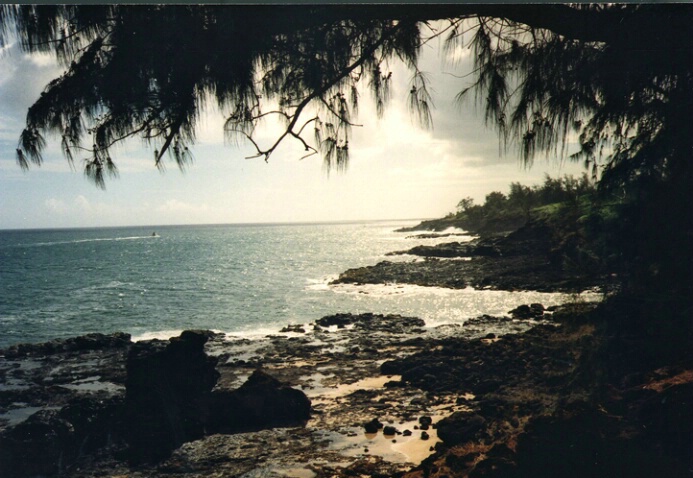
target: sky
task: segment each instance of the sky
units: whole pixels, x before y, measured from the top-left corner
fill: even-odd
[[[500,155],[497,132],[484,125],[483,114],[470,100],[461,105],[453,101],[457,93],[471,83],[469,50],[459,51],[454,65],[444,57],[439,44],[432,42],[423,47],[420,69],[428,74],[435,104],[432,130],[421,129],[408,111],[406,101],[412,74],[399,64],[390,64],[393,75],[392,99],[383,117],[378,119],[367,91],[362,94],[357,122],[363,126],[352,129],[349,164],[345,172],[326,171],[319,155],[300,160],[305,153],[299,143],[286,142],[265,162],[262,158],[245,159],[254,152],[250,147],[226,145],[223,136],[223,115],[212,108],[202,116],[192,164],[183,171],[170,162],[163,173],[154,166],[153,149],[134,139],[115,149],[112,155],[119,170],[119,178],[107,179],[106,190],[99,189],[83,175],[78,159],[72,169],[59,150],[60,137],[50,137],[43,164],[23,172],[16,163],[15,152],[27,110],[48,82],[62,72],[50,55],[29,56],[10,43],[0,55],[0,229],[87,227],[142,225],[311,222],[392,219],[419,219],[441,217],[453,211],[461,198],[472,197],[478,205],[490,191],[508,192],[511,181],[533,186],[542,182],[546,173],[554,177],[565,174],[581,175],[582,166],[551,157],[536,159],[530,169],[522,164],[514,150]],[[258,132],[257,140],[266,145],[276,136],[277,128],[270,123]]]

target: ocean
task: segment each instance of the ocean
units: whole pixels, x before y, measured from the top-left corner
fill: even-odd
[[[286,325],[310,323],[323,316],[343,312],[396,314],[421,317],[429,327],[460,323],[483,314],[501,315],[520,304],[540,302],[547,306],[572,300],[567,294],[462,290],[420,287],[402,284],[378,285],[329,285],[339,274],[349,268],[372,265],[382,260],[417,260],[412,256],[385,256],[388,252],[408,249],[416,245],[455,240],[470,240],[471,235],[421,240],[412,233],[394,232],[398,228],[415,225],[417,221],[374,221],[349,223],[174,226],[0,231],[0,349],[15,343],[31,343],[95,332],[108,333],[120,331],[132,334],[134,339],[171,337],[186,329],[209,329],[234,335],[261,336],[277,332]]]

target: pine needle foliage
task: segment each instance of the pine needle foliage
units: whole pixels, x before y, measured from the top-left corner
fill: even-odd
[[[684,27],[693,17],[693,8],[678,6],[665,16],[656,5],[580,5],[572,7],[575,11],[594,16],[614,17],[610,34],[601,35],[604,41],[583,39],[601,36],[599,30],[590,31],[588,25],[572,35],[533,26],[543,22],[525,19],[524,23],[505,18],[481,18],[469,43],[474,55],[476,75],[473,84],[461,92],[458,99],[474,94],[478,103],[483,106],[486,121],[497,128],[504,145],[517,144],[522,160],[529,165],[538,154],[567,157],[584,162],[595,177],[603,177],[603,187],[638,189],[640,183],[653,175],[661,179],[672,165],[690,162],[688,158],[678,158],[679,154],[689,155],[693,147],[693,137],[682,128],[684,112],[693,108],[693,57],[690,52],[693,44]],[[637,31],[649,14],[653,14],[645,30]],[[647,32],[656,32],[659,37],[647,38]],[[459,42],[459,37],[453,34],[448,41]]]
[[[255,157],[267,159],[286,138],[298,141],[308,155],[321,153],[328,168],[345,168],[348,160],[350,134],[358,108],[358,84],[368,84],[381,115],[390,97],[391,72],[387,70],[386,59],[397,56],[413,66],[417,62],[419,34],[417,22],[361,18],[355,19],[332,17],[320,22],[320,13],[309,8],[136,5],[86,6],[69,5],[53,6],[2,6],[3,40],[14,34],[27,52],[52,52],[66,69],[61,76],[48,84],[38,100],[30,107],[17,150],[17,159],[22,168],[41,163],[47,135],[59,135],[64,155],[72,162],[79,157],[84,163],[85,174],[102,187],[106,177],[117,173],[111,154],[113,147],[127,138],[138,137],[154,148],[154,164],[163,169],[165,155],[182,168],[192,160],[191,146],[195,143],[197,122],[207,101],[212,100],[226,115],[225,134],[230,143],[250,142],[256,149]],[[258,145],[253,134],[260,121],[271,116],[281,119],[286,131],[270,146]],[[315,142],[308,138],[312,126]]]
[[[684,127],[693,106],[693,48],[687,31],[693,17],[693,8],[686,5],[587,4],[538,6],[468,5],[411,6],[404,8],[278,6],[116,5],[6,5],[0,8],[0,42],[15,37],[27,52],[52,52],[67,70],[48,85],[27,114],[26,128],[20,136],[16,158],[22,167],[41,163],[47,135],[58,135],[68,161],[84,160],[85,172],[99,184],[116,171],[111,153],[114,145],[135,136],[153,147],[155,164],[162,168],[166,156],[182,168],[191,161],[197,122],[206,104],[213,103],[226,114],[225,133],[230,143],[248,143],[266,161],[283,142],[294,141],[309,155],[321,154],[327,168],[346,168],[352,127],[357,126],[360,87],[369,89],[378,115],[382,114],[392,94],[388,60],[400,59],[413,71],[408,101],[411,114],[424,128],[432,126],[433,99],[426,74],[417,68],[420,47],[433,37],[445,38],[448,52],[464,46],[472,49],[475,64],[472,85],[462,85],[459,99],[474,94],[488,124],[497,127],[503,150],[515,145],[526,165],[542,154],[581,161],[609,188],[639,191],[641,186],[687,172],[693,137]],[[258,144],[255,132],[260,121],[273,117],[284,125],[284,131],[270,144]],[[438,30],[430,25],[433,20],[448,22],[448,26]]]

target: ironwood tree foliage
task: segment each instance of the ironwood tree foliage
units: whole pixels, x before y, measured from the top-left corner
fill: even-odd
[[[267,158],[286,137],[296,139],[307,152],[321,152],[328,164],[343,165],[347,159],[349,132],[358,104],[357,84],[367,83],[381,112],[388,100],[390,76],[386,60],[396,57],[404,60],[414,72],[409,104],[425,125],[429,123],[431,101],[423,74],[415,69],[419,47],[433,35],[445,35],[448,46],[471,46],[475,54],[475,82],[470,86],[461,82],[461,97],[471,89],[484,106],[486,121],[498,127],[502,139],[519,142],[524,160],[529,162],[538,152],[553,152],[574,133],[579,134],[580,151],[574,155],[595,168],[603,164],[606,177],[622,185],[659,177],[671,166],[673,155],[690,153],[686,128],[681,128],[691,108],[692,41],[686,31],[693,12],[688,5],[551,5],[519,6],[485,5],[308,7],[115,5],[101,6],[3,6],[3,38],[15,32],[26,51],[53,52],[68,70],[49,84],[29,112],[18,150],[19,164],[41,163],[46,133],[59,133],[68,160],[85,150],[87,174],[101,184],[104,172],[115,168],[110,147],[128,137],[137,136],[154,145],[157,165],[168,152],[181,166],[191,159],[189,145],[194,142],[196,122],[208,97],[214,100],[227,114],[226,130],[231,138],[253,140],[253,130],[261,119],[272,114],[286,120],[286,131],[268,148],[255,144],[258,156]],[[423,28],[432,20],[444,20],[445,32]]]
[[[182,167],[192,158],[190,145],[194,142],[196,123],[207,100],[215,102],[226,114],[225,132],[231,141],[246,139],[256,147],[258,157],[268,158],[281,142],[291,137],[308,153],[322,153],[328,166],[345,166],[348,155],[349,132],[358,104],[357,82],[367,82],[381,113],[389,95],[390,74],[382,68],[385,61],[395,56],[404,60],[415,70],[420,36],[418,22],[371,19],[357,19],[286,7],[134,6],[85,6],[67,5],[5,7],[2,15],[6,32],[13,25],[24,49],[33,52],[53,52],[68,70],[49,84],[41,96],[28,111],[26,128],[21,135],[17,155],[20,165],[41,164],[46,133],[57,133],[62,139],[62,149],[70,162],[82,152],[87,175],[102,186],[105,174],[117,171],[111,153],[113,145],[137,135],[155,147],[154,160],[159,167],[166,152]],[[258,123],[271,115],[280,118],[287,127],[269,147],[256,144],[253,133]],[[425,112],[425,106],[412,91],[416,108]]]

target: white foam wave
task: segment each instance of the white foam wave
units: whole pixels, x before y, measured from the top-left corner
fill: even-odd
[[[442,234],[465,234],[470,235],[469,231],[466,230],[461,228],[453,227],[449,227],[444,230],[439,232]]]
[[[388,283],[386,284],[363,284],[359,285],[351,284],[339,284],[329,285],[328,288],[336,293],[349,294],[366,294],[379,297],[429,295],[430,296],[447,296],[460,293],[466,290],[475,290],[470,287],[466,289],[454,289],[438,287],[421,286],[403,283]]]
[[[44,242],[25,244],[21,246],[28,247],[41,247],[58,245],[73,244],[96,242],[121,241],[135,240],[152,239],[157,239],[161,236],[153,236],[150,235],[146,236],[131,236],[125,237],[103,238],[80,239],[76,240]]]
[[[241,330],[222,332],[226,335],[226,340],[236,340],[241,339],[258,340],[267,338],[269,336],[275,336],[279,335],[289,337],[299,337],[304,335],[298,332],[281,332],[283,326],[276,324],[268,324],[262,326]],[[297,326],[302,327],[306,330],[312,330],[313,325],[292,323],[284,325]]]
[[[319,279],[314,279],[310,278],[306,279],[306,284],[303,290],[310,291],[329,291],[331,288],[330,283],[338,278],[338,275],[334,275]]]
[[[131,339],[134,343],[135,342],[158,339],[159,340],[167,340],[173,337],[179,336],[183,331],[183,329],[176,330],[169,330],[153,331],[145,332],[132,336]]]
[[[228,341],[247,339],[253,341],[257,341],[265,339],[269,336],[273,336],[280,335],[289,337],[300,336],[304,334],[292,332],[280,332],[282,327],[276,325],[267,325],[244,330],[228,331],[214,329],[210,330],[216,334],[223,334]],[[168,329],[170,330],[151,331],[134,334],[131,339],[134,342],[158,339],[159,340],[168,340],[171,338],[180,336],[184,329]],[[312,328],[305,324],[298,324],[309,329]]]

